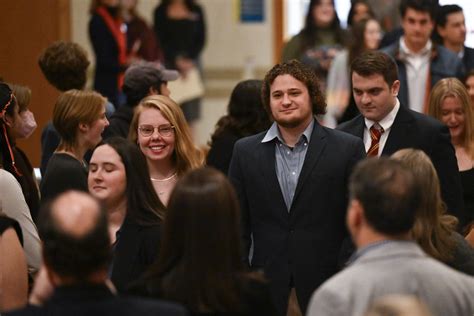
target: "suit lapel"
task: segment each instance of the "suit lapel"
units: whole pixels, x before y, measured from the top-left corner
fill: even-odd
[[[383,150],[382,155],[390,155],[402,148],[407,147],[407,141],[415,135],[410,136],[412,123],[414,119],[413,118],[408,110],[402,105],[400,105],[400,108],[396,116]]]
[[[323,129],[315,119],[315,121],[313,130],[306,154],[302,169],[300,174],[294,196],[292,205],[294,205],[307,179],[316,165],[327,144],[327,141],[325,133]]]
[[[361,115],[359,115],[356,120],[354,128],[354,133],[353,135],[358,137],[362,139],[363,141],[364,137],[364,133],[365,125],[364,117]]]

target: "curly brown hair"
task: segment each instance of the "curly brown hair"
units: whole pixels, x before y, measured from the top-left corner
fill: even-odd
[[[71,42],[58,41],[49,46],[43,51],[38,60],[39,67],[50,84],[62,92],[73,89],[82,90],[86,83],[86,73],[90,62],[87,56],[87,53],[79,44]]]
[[[262,100],[265,108],[271,116],[270,101],[270,94],[271,86],[276,78],[277,76],[288,74],[304,84],[307,88],[311,101],[313,114],[317,115],[326,113],[326,103],[325,98],[320,88],[319,81],[314,71],[308,66],[295,59],[275,65],[266,75],[263,82],[262,91]]]

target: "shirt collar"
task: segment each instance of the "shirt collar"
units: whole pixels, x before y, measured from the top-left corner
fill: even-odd
[[[393,124],[397,114],[400,107],[400,103],[397,97],[396,99],[396,103],[393,109],[381,120],[377,123],[382,127],[384,131],[388,131],[391,127]],[[365,119],[365,124],[367,129],[369,130],[375,122],[366,118]]]
[[[433,45],[431,40],[429,40],[426,44],[423,49],[422,49],[417,53],[416,53],[412,51],[406,46],[405,42],[405,38],[406,37],[402,36],[399,41],[400,52],[403,56],[407,56],[411,57],[420,56],[426,55],[430,53]]]
[[[346,263],[346,267],[347,266],[352,264],[360,258],[364,256],[368,253],[385,246],[388,244],[394,244],[392,245],[402,244],[406,245],[407,244],[411,244],[415,243],[411,240],[400,240],[390,239],[387,239],[383,240],[371,243],[365,246],[360,248],[354,253],[352,255]]]
[[[284,140],[283,139],[279,130],[277,122],[273,122],[272,126],[270,128],[265,135],[261,142],[264,143],[269,142],[277,138],[281,143],[285,144]],[[306,128],[302,134],[308,143],[309,143],[314,126],[314,118]],[[300,139],[301,141],[301,136]]]

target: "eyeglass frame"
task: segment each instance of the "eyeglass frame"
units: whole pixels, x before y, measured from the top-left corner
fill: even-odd
[[[171,136],[173,131],[175,130],[175,126],[174,126],[170,124],[164,124],[156,126],[151,124],[145,124],[138,126],[138,128],[137,129],[139,134],[144,137],[151,137],[155,132],[157,130],[159,135],[163,137],[167,137]],[[151,134],[144,134],[143,130],[141,129],[145,126],[149,127],[153,127],[153,132],[152,130]],[[159,130],[163,128],[167,128],[169,127],[170,129],[170,133],[168,134],[163,134],[162,131]]]

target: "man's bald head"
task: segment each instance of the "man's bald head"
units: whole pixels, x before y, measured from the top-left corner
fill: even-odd
[[[62,230],[63,232],[76,238],[82,237],[93,229],[99,218],[102,211],[97,201],[88,194],[76,191],[70,191],[61,195],[51,203],[51,219],[55,221],[58,228]]]
[[[60,195],[49,203],[45,204],[41,210],[38,225],[40,236],[43,241],[43,255],[46,266],[58,276],[70,279],[84,280],[93,273],[106,269],[110,261],[111,255],[110,239],[108,232],[107,218],[105,212],[96,200],[86,193],[73,191],[69,191]]]

